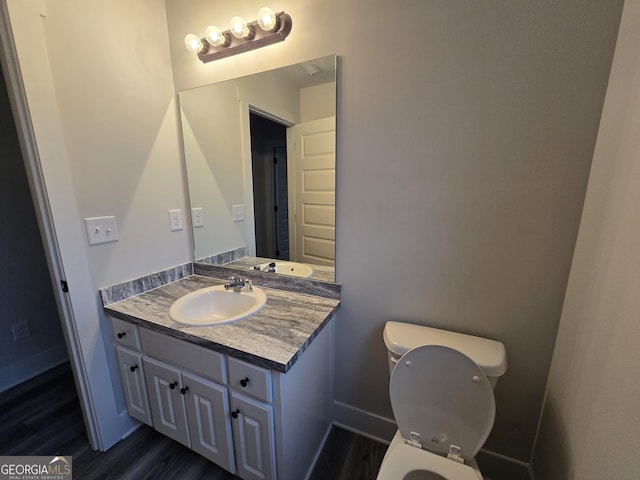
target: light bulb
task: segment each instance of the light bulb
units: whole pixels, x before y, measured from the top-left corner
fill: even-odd
[[[205,35],[208,42],[213,46],[219,46],[223,45],[227,42],[227,38],[218,27],[214,26],[208,26],[205,31]]]
[[[275,14],[271,8],[267,7],[263,7],[258,11],[257,20],[260,28],[266,31],[273,31],[277,24],[277,19]]]
[[[233,35],[237,38],[241,39],[246,37],[251,33],[246,23],[242,17],[236,16],[231,19],[230,24],[230,29]]]
[[[188,50],[195,53],[198,53],[204,49],[204,45],[200,39],[196,35],[192,34],[188,34],[185,38],[185,45]]]

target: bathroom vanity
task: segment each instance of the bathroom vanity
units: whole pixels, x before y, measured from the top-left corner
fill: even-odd
[[[266,288],[267,302],[257,313],[233,323],[209,327],[181,325],[172,321],[167,314],[172,303],[189,292],[223,283],[225,281],[198,275],[194,275],[105,306],[111,319],[123,389],[128,411],[131,416],[192,449],[227,470],[246,480],[261,479],[300,480],[308,476],[331,426],[332,376],[332,317],[340,302],[336,299]]]

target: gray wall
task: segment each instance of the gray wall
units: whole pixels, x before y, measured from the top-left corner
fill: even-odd
[[[5,84],[4,77],[0,74],[0,310],[0,392],[66,360],[66,350],[37,223]],[[31,336],[15,342],[12,332],[12,324],[19,321],[28,321]]]
[[[547,400],[533,464],[539,480],[598,480],[602,479],[635,480],[640,476],[640,462],[637,445],[640,434],[640,384],[637,380],[640,374],[640,323],[637,318],[640,307],[640,223],[637,218],[640,201],[640,136],[640,0],[626,0],[592,167],[582,219],[549,377]]]
[[[183,48],[182,39],[187,31],[199,32],[210,23],[225,23],[233,12],[251,18],[259,2],[216,2],[167,0],[167,10],[175,83],[178,90],[331,53],[339,54],[337,185],[337,277],[344,285],[343,307],[336,318],[336,395],[338,420],[375,433],[378,416],[391,417],[382,329],[386,320],[395,319],[476,334],[504,341],[509,357],[509,370],[497,386],[498,415],[486,448],[523,461],[530,460],[574,245],[623,1],[494,1],[488,2],[412,1],[397,2],[281,1],[277,8],[292,14],[294,30],[283,44],[229,60],[203,65]],[[402,25],[409,33],[403,36],[395,30]],[[375,37],[348,31],[375,32]]]

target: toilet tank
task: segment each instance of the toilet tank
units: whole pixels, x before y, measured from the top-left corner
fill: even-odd
[[[498,378],[505,373],[507,366],[505,346],[500,342],[480,337],[423,326],[393,321],[389,321],[385,325],[383,335],[384,341],[388,351],[390,373],[402,355],[411,348],[422,345],[436,345],[445,346],[457,350],[470,358],[482,369],[494,388]]]

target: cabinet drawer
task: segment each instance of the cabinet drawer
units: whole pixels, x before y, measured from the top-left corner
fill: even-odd
[[[228,361],[229,365],[229,384],[232,388],[267,402],[271,402],[272,397],[271,378],[271,373],[269,370],[256,366],[235,358],[229,357]]]
[[[125,321],[114,318],[111,318],[113,334],[117,344],[129,347],[137,350],[141,350],[141,345],[138,326]]]
[[[226,377],[224,361],[224,356],[217,352],[159,333],[141,327],[140,334],[143,353],[189,370],[193,372],[220,383],[226,383]]]

